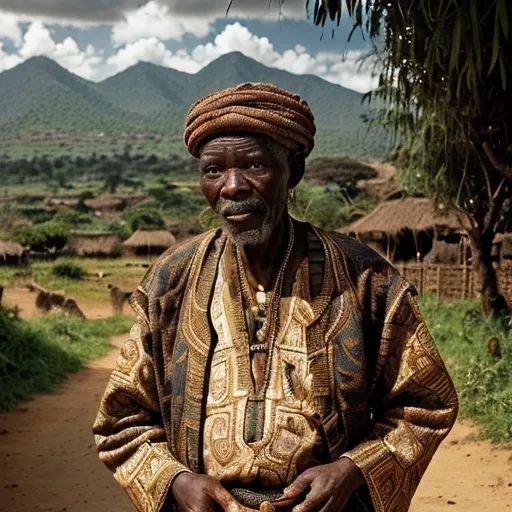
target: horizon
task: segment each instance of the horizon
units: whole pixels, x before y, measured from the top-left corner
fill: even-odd
[[[295,75],[313,75],[348,89],[364,93],[376,87],[377,79],[373,73],[373,65],[370,61],[360,67],[359,59],[372,48],[359,31],[355,32],[349,43],[347,39],[353,24],[348,16],[343,16],[339,27],[329,21],[325,28],[316,27],[307,16],[304,0],[290,0],[284,3],[280,14],[277,0],[269,8],[267,0],[236,0],[226,16],[227,0],[205,0],[183,3],[173,0],[127,0],[95,1],[77,0],[70,4],[65,0],[4,0],[0,9],[0,71],[11,69],[35,56],[48,57],[72,73],[93,82],[100,82],[141,62],[145,62],[193,75],[221,56],[237,51],[265,66],[290,72]]]
[[[23,66],[32,61],[41,60],[46,60],[52,62],[60,68],[77,77],[90,83],[98,84],[117,76],[121,75],[126,72],[141,65],[146,65],[153,66],[158,68],[165,69],[190,76],[194,76],[199,74],[212,64],[230,55],[239,55],[269,69],[276,69],[285,73],[296,76],[310,77],[314,77],[324,81],[331,85],[336,86],[349,91],[354,92],[363,96],[365,93],[348,88],[336,83],[330,82],[319,76],[311,73],[298,74],[277,68],[273,68],[245,55],[240,51],[237,50],[221,55],[207,65],[196,71],[183,71],[146,61],[140,61],[117,73],[97,81],[84,78],[77,74],[67,69],[54,59],[43,55],[33,56],[11,68],[0,71],[0,76]]]

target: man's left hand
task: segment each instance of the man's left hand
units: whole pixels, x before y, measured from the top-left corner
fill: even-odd
[[[358,487],[364,483],[364,478],[360,470],[350,458],[343,457],[334,462],[308,469],[286,488],[282,498],[295,498],[309,489],[304,501],[293,508],[292,512],[310,512],[314,511],[327,512],[338,512],[342,510],[350,496]]]

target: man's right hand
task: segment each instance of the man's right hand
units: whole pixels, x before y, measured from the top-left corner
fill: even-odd
[[[193,473],[185,472],[178,475],[172,485],[172,492],[181,512],[213,512],[219,510],[226,512],[248,512],[249,510],[238,503],[228,491],[223,487],[219,481],[209,476]]]

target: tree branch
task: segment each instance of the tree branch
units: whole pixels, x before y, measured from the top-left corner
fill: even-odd
[[[483,143],[483,148],[486,155],[493,167],[501,173],[507,179],[512,181],[512,166],[507,165],[499,163],[488,141]]]

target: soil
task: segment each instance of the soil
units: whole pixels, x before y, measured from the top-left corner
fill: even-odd
[[[124,493],[97,457],[91,430],[101,396],[116,358],[118,348],[125,336],[112,337],[113,349],[107,356],[92,363],[76,374],[72,375],[50,395],[39,395],[32,400],[21,404],[13,411],[0,414],[0,455],[1,465],[0,496],[0,511],[17,512],[35,511],[114,512],[127,512],[134,510]],[[420,485],[411,507],[411,512],[433,512],[448,511],[481,512],[482,508],[498,512],[512,510],[512,449],[487,442],[469,440],[468,436],[477,430],[468,423],[459,421],[437,452]],[[8,288],[5,303],[17,302],[24,317],[39,316],[32,306],[35,296]],[[109,303],[81,305],[88,316],[110,316]]]

